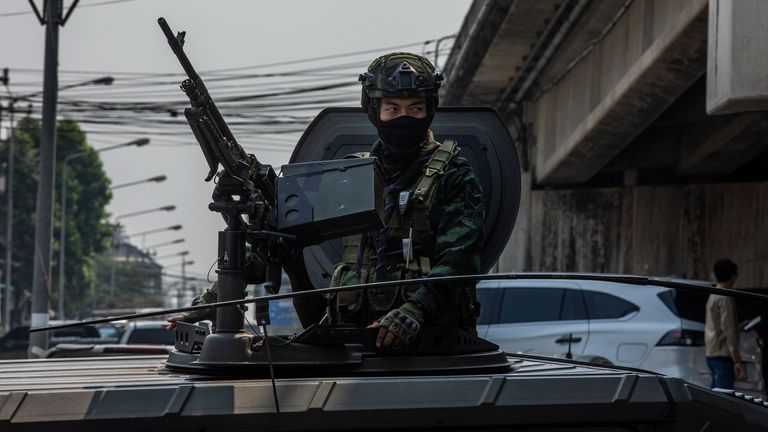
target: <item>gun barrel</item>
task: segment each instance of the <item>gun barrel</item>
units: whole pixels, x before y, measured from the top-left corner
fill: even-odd
[[[199,76],[184,52],[182,42],[173,33],[164,17],[158,17],[158,24],[165,35],[170,46],[180,63],[185,72],[192,81],[199,81]],[[182,31],[182,41],[183,39],[183,33]]]
[[[210,95],[202,79],[197,73],[183,50],[185,32],[180,32],[176,37],[164,17],[159,17],[157,21],[171,48],[188,77],[180,86],[190,100],[192,107],[185,110],[185,115],[209,165],[209,172],[206,178],[207,182],[215,175],[217,167],[221,164],[225,172],[244,181],[251,180],[271,206],[274,202],[276,194],[274,187],[276,176],[271,166],[261,164],[255,156],[246,152],[238,143]]]

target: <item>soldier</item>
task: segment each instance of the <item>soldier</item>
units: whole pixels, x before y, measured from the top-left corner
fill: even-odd
[[[466,161],[456,156],[458,149],[454,141],[436,142],[429,128],[438,105],[438,89],[443,77],[425,57],[407,53],[393,53],[377,58],[359,78],[362,84],[361,103],[380,138],[371,148],[370,155],[377,157],[386,185],[385,224],[379,231],[345,238],[342,262],[336,266],[330,285],[339,286],[379,281],[479,273],[483,240],[484,211],[478,178]],[[413,341],[422,325],[454,326],[474,332],[477,310],[474,284],[427,285],[342,293],[330,297],[328,303],[328,312],[331,323],[346,323],[380,328],[376,346],[389,346]]]
[[[393,53],[377,58],[359,78],[362,84],[361,103],[380,138],[371,148],[370,155],[377,158],[386,184],[385,217],[381,230],[345,238],[342,261],[335,268],[330,285],[339,286],[381,281],[479,273],[483,240],[484,209],[481,189],[476,175],[466,161],[456,156],[459,150],[455,141],[436,142],[429,128],[439,103],[438,91],[442,77],[425,57],[407,53]],[[478,307],[473,283],[460,284],[428,285],[339,293],[324,299],[297,299],[294,303],[304,326],[315,322],[327,311],[329,322],[379,328],[376,344],[380,347],[412,342],[423,325],[451,326],[474,332]],[[288,264],[286,271],[295,290],[313,289],[305,271]],[[204,313],[169,318],[169,329],[179,320],[191,322],[204,318]],[[215,302],[215,292],[207,291],[197,303]]]

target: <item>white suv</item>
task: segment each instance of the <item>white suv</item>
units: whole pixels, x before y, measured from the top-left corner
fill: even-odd
[[[587,280],[532,280],[484,281],[477,284],[477,296],[482,306],[478,323],[478,335],[497,344],[505,351],[576,359],[644,369],[679,378],[704,386],[709,385],[709,371],[706,365],[704,350],[704,317],[707,294],[653,286],[634,285],[614,282]],[[755,374],[756,363],[747,363],[748,379]]]

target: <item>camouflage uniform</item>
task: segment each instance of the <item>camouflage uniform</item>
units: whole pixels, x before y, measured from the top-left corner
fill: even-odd
[[[463,158],[453,157],[444,172],[433,186],[423,206],[417,201],[404,206],[399,200],[401,192],[409,192],[412,197],[424,177],[424,168],[440,144],[434,141],[430,132],[429,138],[420,155],[412,166],[391,177],[386,188],[385,225],[380,231],[344,238],[344,260],[336,266],[331,285],[336,286],[410,278],[451,276],[465,274],[477,274],[480,270],[480,255],[483,245],[483,231],[484,211],[481,188],[476,174]],[[395,308],[404,308],[412,315],[417,315],[426,325],[453,326],[474,331],[477,306],[474,283],[413,286],[334,294],[329,299],[329,316],[332,322],[366,325]],[[410,259],[406,260],[407,247],[403,242],[410,237],[412,248]],[[381,149],[381,142],[376,142],[370,154],[376,157]]]

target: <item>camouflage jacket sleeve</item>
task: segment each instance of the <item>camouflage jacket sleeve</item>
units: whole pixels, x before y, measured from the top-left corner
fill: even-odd
[[[185,322],[193,323],[205,320],[215,320],[216,316],[216,308],[209,308],[211,309],[206,309],[188,312],[183,314]],[[215,303],[217,300],[217,293],[218,283],[216,282],[211,287],[201,294],[195,297],[190,305],[195,306],[205,304]]]
[[[206,309],[197,310],[184,313],[184,322],[193,323],[205,320],[210,320],[215,324],[217,313],[217,309],[214,307]],[[218,302],[218,282],[215,282],[211,287],[201,294],[194,297],[191,306],[210,304]],[[244,312],[249,309],[244,305],[240,305],[239,308]]]
[[[479,273],[483,239],[484,208],[481,187],[478,178],[466,161],[459,159],[453,163],[440,180],[432,208],[431,222],[436,229],[435,253],[431,270],[427,277],[437,277]],[[443,286],[423,286],[409,299],[424,311],[426,321],[449,322],[454,320],[449,316],[460,311],[462,292],[466,286],[452,284]]]

